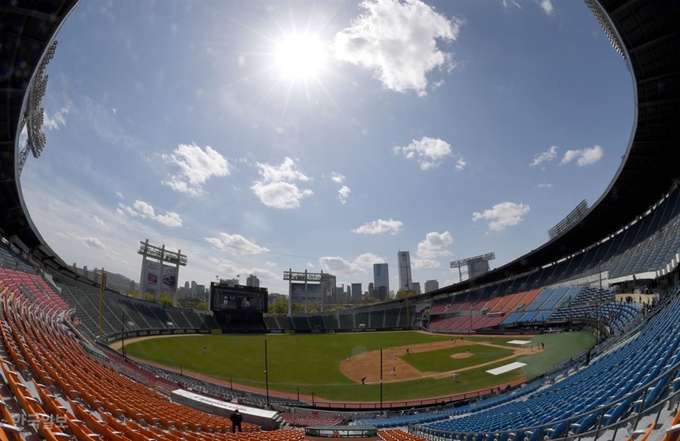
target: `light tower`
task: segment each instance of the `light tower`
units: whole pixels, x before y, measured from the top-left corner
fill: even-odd
[[[458,268],[459,276],[459,283],[462,282],[462,274],[461,267],[466,265],[468,274],[468,279],[475,277],[489,271],[489,266],[488,261],[495,259],[495,252],[454,261],[450,263],[450,268]]]
[[[179,266],[187,266],[187,256],[181,254],[181,250],[174,252],[165,249],[165,245],[158,247],[149,244],[149,240],[147,238],[145,242],[140,242],[138,252],[143,258],[141,267],[140,284],[139,291],[142,297],[148,289],[153,289],[156,297],[155,299],[156,303],[160,303],[161,291],[165,289],[172,294],[172,306],[177,307],[177,287],[179,271]],[[146,260],[152,258],[158,262]]]

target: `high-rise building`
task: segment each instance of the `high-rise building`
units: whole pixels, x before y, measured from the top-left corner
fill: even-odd
[[[368,297],[370,298],[375,296],[374,291],[374,283],[372,282],[371,281],[368,285],[368,291],[367,289]]]
[[[374,279],[374,290],[378,293],[372,295],[382,301],[385,300],[389,291],[389,278],[388,263],[378,263],[373,265]]]
[[[321,293],[323,297],[323,303],[325,304],[329,302],[335,302],[336,286],[337,281],[336,276],[326,273],[322,273],[320,282],[321,288]]]
[[[409,291],[413,290],[411,270],[410,257],[410,253],[407,251],[399,251],[398,254],[399,278],[400,285],[398,290],[405,290]]]
[[[352,283],[351,286],[351,299],[352,303],[360,303],[362,299],[362,284],[360,283]]]
[[[259,288],[260,286],[260,282],[258,277],[254,275],[250,274],[252,275],[249,275],[246,281],[246,286],[251,287]]]
[[[382,301],[388,300],[389,292],[385,286],[381,286],[379,287],[374,289],[374,297],[379,300]]]
[[[415,295],[420,295],[421,293],[421,291],[420,282],[413,282],[412,285],[412,289]]]
[[[429,280],[425,282],[425,293],[427,293],[439,289],[439,284],[437,280]]]

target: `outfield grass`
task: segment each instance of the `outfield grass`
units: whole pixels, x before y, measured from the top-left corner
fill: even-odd
[[[583,332],[569,332],[571,333],[551,334],[543,334],[535,336],[531,340],[535,346],[541,343],[545,344],[546,350],[542,351],[538,354],[525,357],[520,357],[517,361],[528,364],[523,369],[525,377],[529,379],[535,378],[552,369],[553,366],[563,361],[567,360],[573,355],[583,350],[591,347],[596,343],[596,339],[591,333]]]
[[[377,401],[379,397],[379,384],[361,385],[342,374],[339,365],[347,356],[384,348],[413,345],[423,343],[452,340],[450,336],[430,335],[417,332],[383,332],[379,333],[353,333],[297,335],[203,335],[148,339],[126,344],[127,355],[185,371],[199,373],[238,384],[264,388],[264,344],[266,339],[270,390],[316,395],[330,400],[361,401]],[[541,354],[527,357],[525,370],[516,370],[497,376],[490,375],[485,371],[509,363],[505,361],[460,373],[458,382],[453,382],[451,378],[436,380],[429,378],[383,384],[383,400],[413,399],[453,394],[505,384],[537,370],[545,370],[592,344],[585,332],[536,336],[535,342],[544,341],[548,349]],[[451,354],[468,349],[463,343],[456,342],[456,346],[450,349],[405,355],[402,359],[423,372],[444,372],[478,364],[507,356],[512,351],[474,344],[474,357],[451,359]],[[466,341],[481,341],[504,345],[513,338],[465,337]]]

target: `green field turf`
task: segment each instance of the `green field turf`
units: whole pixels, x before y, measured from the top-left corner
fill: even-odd
[[[367,351],[439,341],[449,341],[453,337],[415,332],[380,332],[368,333],[265,335],[203,335],[155,338],[125,344],[128,355],[189,373],[194,372],[230,382],[261,388],[265,387],[264,364],[264,348],[266,339],[270,390],[315,395],[329,400],[363,401],[379,401],[379,385],[362,385],[341,374],[339,364],[350,355],[356,355]],[[516,370],[497,376],[490,375],[485,371],[516,360],[504,361],[460,373],[458,382],[453,382],[451,378],[436,380],[430,378],[383,384],[383,400],[413,399],[454,394],[495,386],[501,386],[525,376],[533,378],[538,370],[544,372],[556,363],[567,359],[575,353],[592,345],[595,339],[588,333],[563,333],[532,337],[535,343],[544,342],[547,349],[541,354],[517,360],[528,364],[523,370]],[[451,349],[404,355],[402,359],[423,372],[446,372],[508,356],[512,351],[473,344],[474,357],[458,359],[451,358],[451,354],[466,350],[465,342],[458,341]],[[465,341],[482,341],[510,347],[506,342],[514,338],[502,337],[465,337]]]

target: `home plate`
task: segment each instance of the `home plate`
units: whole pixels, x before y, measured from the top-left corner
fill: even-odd
[[[517,362],[513,362],[513,363],[490,370],[485,371],[493,375],[499,375],[503,373],[508,372],[512,370],[520,368],[526,365],[525,363]]]
[[[519,340],[512,340],[507,342],[510,344],[521,345],[523,345],[531,343],[531,341]]]

